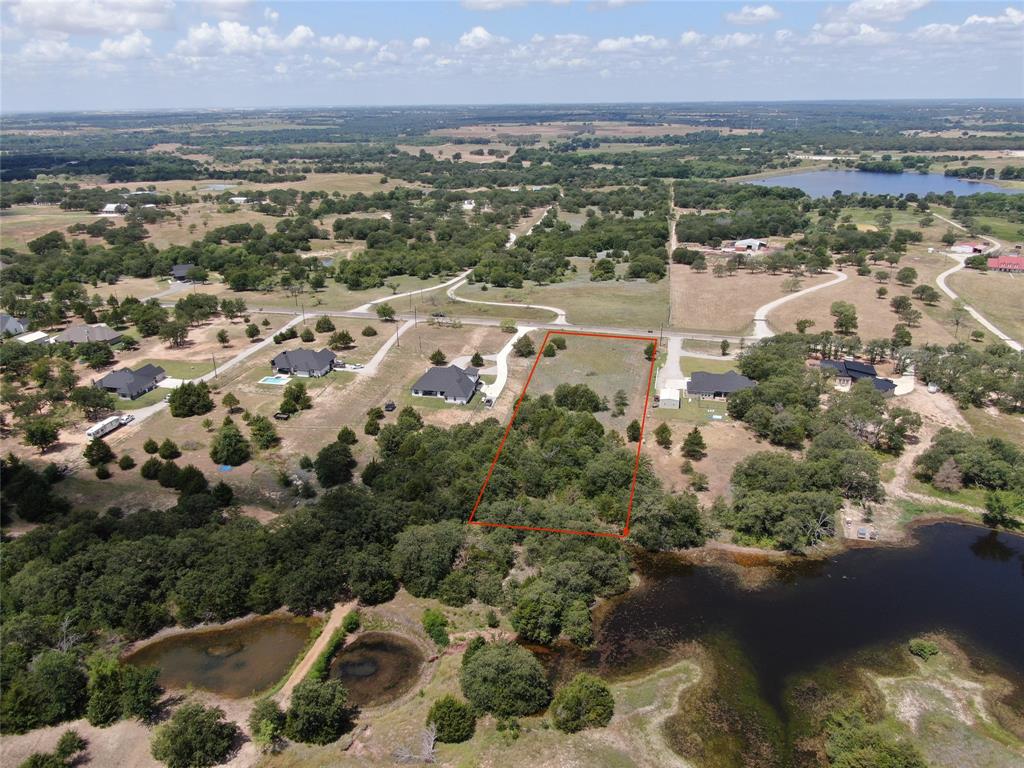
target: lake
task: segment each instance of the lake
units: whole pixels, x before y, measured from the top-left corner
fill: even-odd
[[[992,183],[972,181],[936,174],[905,173],[899,174],[859,171],[826,170],[793,173],[744,182],[761,186],[779,186],[799,188],[812,197],[830,197],[837,189],[845,194],[859,193],[901,195],[913,193],[923,197],[929,193],[943,194],[950,191],[959,196],[976,194],[982,192],[999,192],[1018,195],[1024,190],[1004,188]]]
[[[160,668],[159,684],[170,689],[182,689],[191,686],[231,698],[251,696],[274,685],[287,673],[295,659],[305,646],[313,624],[307,619],[278,615],[259,618],[226,627],[206,628],[172,635],[144,646],[126,658],[127,662],[137,666],[151,666]]]
[[[894,548],[868,547],[849,550],[830,559],[779,567],[776,577],[757,589],[744,589],[726,568],[687,564],[670,557],[654,557],[642,565],[642,585],[613,601],[597,630],[597,650],[591,659],[604,673],[625,672],[648,668],[664,660],[674,645],[714,634],[725,634],[733,638],[750,660],[768,700],[777,704],[786,679],[830,660],[844,657],[870,645],[907,639],[924,632],[945,631],[969,648],[995,661],[1019,682],[1024,681],[1024,538],[961,524],[944,523],[918,527],[915,546]]]

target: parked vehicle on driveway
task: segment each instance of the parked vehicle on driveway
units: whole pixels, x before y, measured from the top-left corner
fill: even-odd
[[[397,406],[394,401],[388,401],[384,404],[383,409],[387,412],[392,412],[396,410]]]
[[[273,418],[277,420],[284,421],[289,420],[290,416],[288,413],[281,412],[277,412],[273,414]]]
[[[117,416],[111,416],[95,424],[86,430],[86,435],[90,438],[94,439],[99,438],[113,431],[122,425],[121,417]]]
[[[120,416],[120,425],[127,425],[135,420],[135,416],[132,414],[125,414]]]

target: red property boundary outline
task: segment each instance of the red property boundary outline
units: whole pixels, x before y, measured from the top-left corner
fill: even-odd
[[[471,525],[589,536],[622,539],[628,537],[631,514],[635,492],[651,388],[657,356],[658,341],[655,337],[548,329],[540,346],[530,371],[487,473],[467,523]],[[641,423],[641,434],[637,446],[624,529],[621,533],[598,532],[507,524],[474,520],[475,515],[481,503],[489,481],[509,435],[535,371],[549,340],[552,335],[574,336],[645,341],[654,345],[650,364]]]

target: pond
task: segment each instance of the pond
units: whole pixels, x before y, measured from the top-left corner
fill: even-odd
[[[1024,538],[961,524],[944,523],[918,527],[914,546],[894,548],[870,547],[848,550],[830,559],[780,567],[776,577],[758,589],[744,589],[726,569],[684,563],[669,557],[653,558],[642,565],[642,585],[612,602],[597,629],[597,649],[589,661],[608,673],[636,671],[664,662],[673,645],[715,634],[728,634],[747,655],[768,700],[777,705],[786,679],[832,659],[842,658],[870,645],[906,639],[923,632],[944,631],[987,659],[997,662],[1003,672],[1024,683]]]
[[[982,192],[998,192],[1012,194],[1023,193],[1022,189],[1004,188],[990,182],[980,182],[934,174],[905,173],[896,174],[862,171],[831,170],[792,173],[744,182],[761,186],[797,187],[811,197],[829,197],[837,190],[845,194],[861,193],[899,195],[912,193],[923,196],[929,193],[943,194],[950,191],[959,196],[976,194]]]
[[[129,655],[125,660],[136,666],[151,666],[160,668],[159,684],[170,689],[182,689],[191,686],[231,698],[247,697],[269,688],[280,680],[288,671],[308,640],[312,626],[310,620],[285,615],[260,618],[229,626],[184,632],[154,642]]]
[[[348,691],[350,703],[360,706],[375,706],[394,701],[412,688],[418,678],[425,659],[420,649],[412,642],[396,634],[383,632],[368,632],[358,637],[341,651],[332,661],[329,672],[330,677],[341,680]]]

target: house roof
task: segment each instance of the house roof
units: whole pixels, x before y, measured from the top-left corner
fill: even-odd
[[[687,392],[691,394],[717,393],[721,392],[728,394],[756,386],[756,382],[734,371],[729,371],[725,373],[713,373],[698,371],[693,373],[687,385]]]
[[[6,313],[0,313],[0,335],[4,334],[17,335],[25,332],[27,324],[26,320],[16,318]]]
[[[454,365],[440,367],[432,367],[412,385],[414,390],[437,392],[447,397],[456,397],[469,398],[476,389],[477,369],[473,368],[462,369]]]
[[[188,273],[195,265],[190,263],[184,264],[176,264],[171,267],[171,275],[175,277],[186,277]]]
[[[994,269],[1007,269],[1024,270],[1024,257],[1018,256],[1001,256],[987,259],[988,267]]]
[[[119,393],[132,397],[137,396],[152,388],[155,382],[165,374],[164,369],[158,366],[147,364],[134,371],[128,368],[124,368],[110,372],[97,382],[97,386],[107,389],[113,389]]]
[[[894,391],[896,387],[896,383],[888,379],[876,377],[872,377],[872,383],[875,389],[883,393]]]
[[[316,371],[332,365],[336,358],[336,354],[327,348],[316,351],[304,348],[300,348],[279,353],[272,361],[273,368],[305,371]]]
[[[845,376],[854,379],[873,377],[877,375],[876,369],[872,365],[854,360],[836,360],[826,359],[821,361],[820,367],[824,369],[832,369],[836,371],[838,376]]]
[[[49,339],[48,335],[42,331],[34,331],[15,337],[15,340],[24,343],[30,343],[43,342]]]
[[[115,342],[121,338],[121,334],[113,330],[103,323],[91,324],[93,325],[79,324],[70,326],[56,336],[54,340],[58,342],[80,343],[93,342]]]

